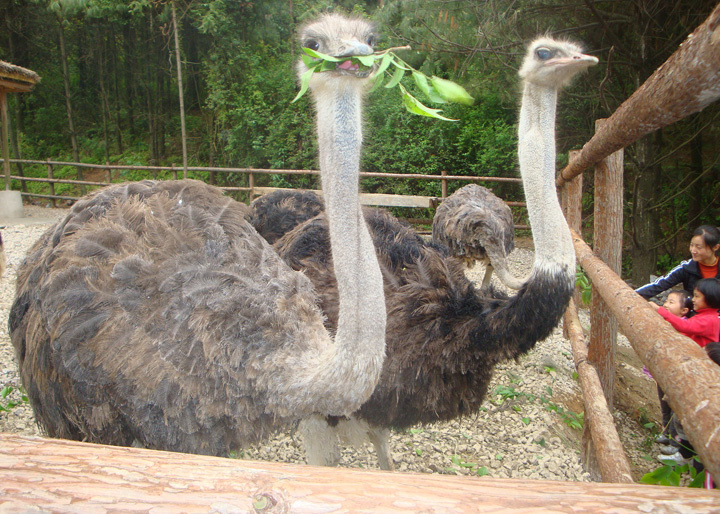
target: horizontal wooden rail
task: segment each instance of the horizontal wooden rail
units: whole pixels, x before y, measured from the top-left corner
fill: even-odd
[[[498,479],[427,474],[394,473],[354,469],[328,468],[218,458],[131,448],[124,448],[2,434],[0,440],[0,512],[42,511],[47,512],[230,512],[285,513],[347,512],[440,513],[515,512],[519,513],[582,512],[678,512],[711,513],[720,505],[720,492],[698,489],[622,484]]]
[[[626,455],[609,409],[597,371],[587,360],[588,352],[582,327],[578,318],[575,302],[571,300],[563,319],[564,326],[567,332],[571,345],[574,361],[582,391],[585,410],[584,420],[589,426],[602,479],[606,482],[623,483],[633,483],[631,468]]]
[[[604,263],[597,257],[577,233],[573,232],[573,241],[578,261],[618,321],[620,327],[640,359],[648,368],[664,392],[673,411],[679,418],[690,441],[716,483],[720,483],[720,369],[696,343],[676,331],[666,322],[632,289]]]
[[[640,88],[618,108],[591,140],[586,143],[578,156],[567,165],[559,175],[556,182],[559,186],[616,151],[626,147],[646,135],[701,110],[720,97],[720,4],[718,4],[703,24],[687,37],[676,52],[667,59]]]
[[[444,180],[477,182],[522,183],[522,179],[518,177],[468,176],[387,173],[373,172],[360,172],[361,177],[390,178],[420,180]],[[164,171],[177,172],[183,169],[175,166],[147,166],[100,164],[65,162],[64,161],[9,159],[10,163],[61,166],[105,170],[144,170],[156,172]],[[187,171],[201,171],[223,173],[285,174],[290,175],[319,175],[319,170],[270,169],[238,167],[211,167],[189,166]],[[22,177],[12,177],[22,181]]]

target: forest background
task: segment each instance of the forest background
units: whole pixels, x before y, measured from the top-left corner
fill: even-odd
[[[0,59],[33,70],[43,78],[30,94],[10,95],[12,158],[135,165],[177,165],[182,162],[180,115],[172,14],[176,10],[183,77],[189,164],[199,166],[317,169],[313,114],[307,96],[291,104],[299,88],[294,68],[300,52],[295,36],[299,25],[330,9],[372,18],[383,36],[376,49],[409,44],[413,50],[398,53],[416,69],[461,83],[476,99],[474,106],[444,105],[444,114],[460,121],[444,122],[407,114],[396,89],[377,89],[366,104],[366,141],[362,165],[364,171],[415,174],[439,174],[517,177],[516,132],[519,93],[517,71],[526,43],[543,33],[579,41],[602,61],[564,92],[558,110],[558,167],[567,163],[567,151],[578,148],[592,136],[596,119],[607,117],[676,50],[687,35],[705,20],[717,2],[706,0],[572,0],[553,2],[525,0],[273,0],[251,1],[229,0],[0,0]],[[720,157],[719,106],[717,102],[696,115],[644,138],[625,150],[624,277],[638,286],[688,255],[689,232],[701,223],[720,224]],[[364,191],[440,196],[440,182],[367,177],[362,184]],[[314,177],[270,175],[266,184],[278,187],[317,187]],[[583,224],[592,228],[592,172],[585,172]],[[524,200],[518,184],[488,184],[503,200]],[[46,175],[46,168],[25,166],[25,175]],[[120,180],[147,178],[142,172],[127,171]],[[240,176],[222,177],[226,185],[239,185]],[[73,167],[55,173],[75,176]],[[412,215],[433,217],[431,211]]]

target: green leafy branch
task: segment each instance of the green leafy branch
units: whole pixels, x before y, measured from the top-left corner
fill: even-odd
[[[410,49],[409,46],[391,48],[368,55],[347,57],[336,57],[321,53],[308,48],[302,48],[303,52],[302,59],[308,69],[301,77],[301,88],[297,95],[292,102],[296,101],[304,95],[308,88],[313,73],[335,70],[339,63],[350,61],[361,70],[369,72],[377,64],[373,85],[371,92],[382,86],[386,75],[391,77],[384,87],[388,89],[398,87],[401,93],[403,104],[410,113],[448,121],[458,121],[441,115],[442,110],[428,107],[410,93],[401,83],[406,74],[410,74],[418,88],[430,102],[439,104],[454,103],[470,105],[475,101],[464,88],[455,82],[435,76],[429,77],[423,73],[413,68],[395,54],[393,50],[401,50]]]

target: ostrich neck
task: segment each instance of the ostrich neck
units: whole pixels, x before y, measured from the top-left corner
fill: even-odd
[[[535,266],[551,272],[563,271],[575,275],[575,256],[570,233],[559,203],[555,186],[555,121],[557,98],[557,89],[525,83],[519,122],[519,147],[518,151],[520,168],[535,248]]]
[[[341,389],[344,394],[358,394],[357,408],[372,392],[378,380],[385,354],[385,331],[386,315],[382,276],[373,244],[361,210],[359,198],[359,167],[362,138],[361,118],[362,92],[354,79],[341,79],[338,88],[313,92],[316,100],[322,185],[329,228],[332,255],[339,293],[339,319],[331,365],[323,364],[328,370],[327,374],[317,378],[321,381],[327,380],[327,390]]]

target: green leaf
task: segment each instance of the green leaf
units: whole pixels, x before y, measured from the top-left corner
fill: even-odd
[[[529,425],[531,420],[527,417],[523,417],[522,420],[522,421],[525,425]]]
[[[378,57],[374,55],[365,55],[361,56],[353,56],[352,61],[356,60],[358,61],[365,66],[369,67],[373,66]]]
[[[377,70],[377,76],[379,76],[383,75],[385,71],[389,68],[390,64],[394,62],[393,59],[392,55],[388,53],[384,55]]]
[[[380,88],[384,81],[384,77],[380,74],[376,74],[374,78],[374,80],[373,85],[369,91],[369,93],[371,93]]]
[[[312,76],[315,70],[314,68],[311,68],[302,74],[301,79],[301,89],[291,103],[293,103],[303,96],[307,90]]]
[[[479,467],[477,470],[477,475],[482,477],[483,476],[487,476],[489,473],[489,471],[486,466],[485,468],[483,465],[483,467]]]
[[[402,68],[397,68],[394,73],[393,76],[389,82],[384,87],[390,89],[398,85],[403,77],[405,72]]]
[[[689,484],[688,487],[695,488],[703,488],[706,476],[706,470],[703,470],[695,476]],[[695,468],[690,468],[693,469]]]
[[[672,466],[665,465],[652,472],[646,474],[641,477],[640,482],[647,484],[661,485],[678,486],[680,482],[680,475],[676,473]]]
[[[443,120],[448,121],[458,121],[458,120],[445,117],[439,114],[442,111],[438,109],[434,109],[427,107],[410,94],[407,91],[404,87],[400,86],[403,97],[403,103],[407,110],[411,113]]]
[[[302,50],[308,55],[312,57],[326,61],[335,62],[342,62],[348,59],[339,58],[318,52],[315,51],[309,48],[303,47]]]
[[[430,80],[433,88],[440,97],[450,102],[459,103],[466,105],[471,105],[474,103],[474,99],[463,87],[456,83],[433,75]]]
[[[413,70],[412,75],[415,82],[418,87],[429,100],[436,103],[447,103],[445,99],[444,99],[435,92],[434,88],[431,88],[430,84],[427,77],[423,73]]]

